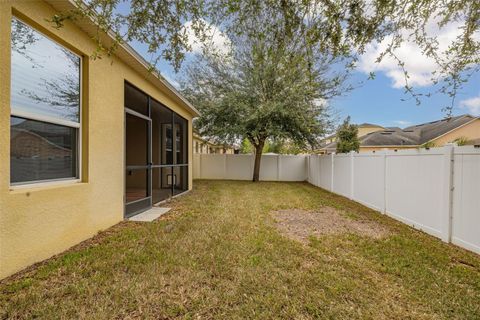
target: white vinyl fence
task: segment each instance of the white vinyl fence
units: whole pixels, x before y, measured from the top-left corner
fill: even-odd
[[[260,179],[266,181],[307,181],[314,185],[347,197],[448,242],[453,243],[480,254],[480,149],[471,146],[459,147],[449,145],[439,148],[373,152],[332,155],[289,156],[285,155],[264,155],[261,162]],[[237,155],[195,154],[193,160],[193,179],[214,179],[251,180],[253,173],[253,155]]]
[[[251,180],[253,176],[254,160],[254,156],[250,154],[193,154],[193,179],[213,179],[236,180]],[[297,156],[291,155],[262,155],[260,171],[260,180],[265,181],[303,181],[307,180],[307,163],[308,155],[301,155]]]
[[[355,153],[336,155],[310,155],[308,162],[308,182],[356,201],[439,238],[446,242],[451,242],[480,254],[480,149],[472,147],[456,147],[448,145],[440,148],[394,151],[386,151],[366,153]]]

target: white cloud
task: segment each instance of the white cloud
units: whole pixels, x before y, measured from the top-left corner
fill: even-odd
[[[480,116],[480,94],[479,96],[463,100],[460,102],[460,106],[469,110],[469,113],[476,116]]]
[[[211,47],[221,54],[226,54],[230,51],[231,43],[230,39],[216,26],[203,21],[208,28],[206,32],[207,40],[207,46]],[[185,30],[188,37],[188,41],[193,53],[201,53],[205,45],[196,35],[192,27],[192,21],[187,21],[184,25]]]
[[[394,51],[395,55],[404,63],[409,76],[409,85],[423,87],[432,85],[432,72],[437,71],[438,67],[434,60],[423,55],[419,47],[412,42],[404,42],[399,48]],[[386,37],[386,39],[380,43],[374,43],[367,46],[366,51],[360,58],[358,66],[360,71],[367,73],[374,72],[382,72],[392,80],[392,87],[397,88],[401,88],[405,86],[405,77],[402,69],[394,58],[387,56],[379,63],[374,62],[379,57],[380,53],[385,51],[393,37]],[[460,27],[463,23],[457,22],[448,24],[440,29],[435,21],[431,21],[427,27],[428,36],[436,36],[438,41],[438,47],[441,52],[445,51],[450,43],[461,33]],[[405,38],[409,37],[406,31],[402,33]]]
[[[392,122],[401,127],[406,127],[411,125],[412,123],[412,122],[404,120],[396,120]]]

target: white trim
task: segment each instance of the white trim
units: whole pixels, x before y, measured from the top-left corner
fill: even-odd
[[[49,116],[37,114],[37,113],[26,111],[15,109],[11,106],[11,116],[23,118],[28,120],[32,120],[54,124],[64,126],[75,128],[80,128],[82,124],[68,120],[64,120]]]
[[[53,186],[57,186],[68,185],[72,184],[81,183],[81,179],[75,178],[60,178],[62,179],[40,180],[36,181],[38,182],[32,181],[11,184],[9,190],[12,191],[24,189],[37,188]]]

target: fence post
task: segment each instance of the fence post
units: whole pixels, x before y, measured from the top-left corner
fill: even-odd
[[[199,179],[203,179],[202,174],[202,162],[203,154],[199,154],[199,159],[198,163],[199,163],[198,173],[198,177]]]
[[[321,159],[322,155],[317,155],[316,159],[317,171],[318,171],[317,178],[316,182],[317,180],[316,186],[320,187],[321,185]]]
[[[446,144],[443,148],[443,173],[442,171],[443,179],[443,183],[442,212],[442,240],[447,243],[451,241],[452,225],[452,213],[453,207],[452,203],[453,199],[453,191],[454,149],[454,144]]]
[[[349,199],[352,200],[353,200],[354,196],[354,157],[355,151],[351,151],[350,154],[350,194]]]
[[[334,163],[335,155],[333,152],[331,155],[331,178],[330,191],[333,192],[334,186]]]
[[[386,214],[387,208],[387,151],[388,153],[387,149],[384,149],[382,154],[383,170],[382,174],[383,176],[383,191],[382,189],[383,194],[382,213],[385,214]]]
[[[279,153],[277,156],[277,170],[276,174],[277,178],[277,181],[280,181],[281,165],[281,156]]]
[[[311,155],[309,155],[311,154],[307,155],[306,160],[307,164],[306,167],[306,181],[310,183],[311,183],[310,178],[310,161]]]
[[[225,154],[223,154],[224,162],[223,170],[224,172],[224,176],[223,174],[224,178],[222,179],[228,179],[227,164],[227,155]]]

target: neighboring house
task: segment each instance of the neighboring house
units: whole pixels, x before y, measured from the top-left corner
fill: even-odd
[[[322,147],[315,151],[315,153],[323,154],[335,152],[336,150],[336,134],[332,134],[322,139],[321,143]],[[385,130],[385,128],[381,126],[367,123],[363,123],[357,126],[358,130],[357,138],[358,137],[360,138],[370,133]]]
[[[97,28],[90,19],[80,19],[66,22],[63,28],[56,29],[47,21],[60,11],[74,9],[73,1],[40,0],[36,1],[0,1],[0,125],[0,278],[4,278],[34,263],[57,254],[130,216],[148,209],[154,204],[192,189],[192,120],[199,112],[167,82],[161,77],[149,71],[148,63],[127,45],[120,44],[113,57],[93,60],[88,57],[97,48],[93,38]],[[111,41],[109,35],[101,35],[106,42]]]
[[[234,154],[235,152],[233,147],[227,145],[215,144],[203,138],[194,132],[193,135],[193,152],[196,154]]]
[[[432,147],[439,147],[454,142],[458,139],[467,139],[469,144],[473,144],[480,139],[480,118],[469,115],[458,116],[430,122],[412,126],[403,129],[399,128],[386,128],[380,131],[372,132],[360,137],[360,152],[366,152],[387,149],[407,149],[418,148],[423,146]],[[328,153],[335,152],[336,148],[336,143],[334,142],[327,145],[322,148]]]

